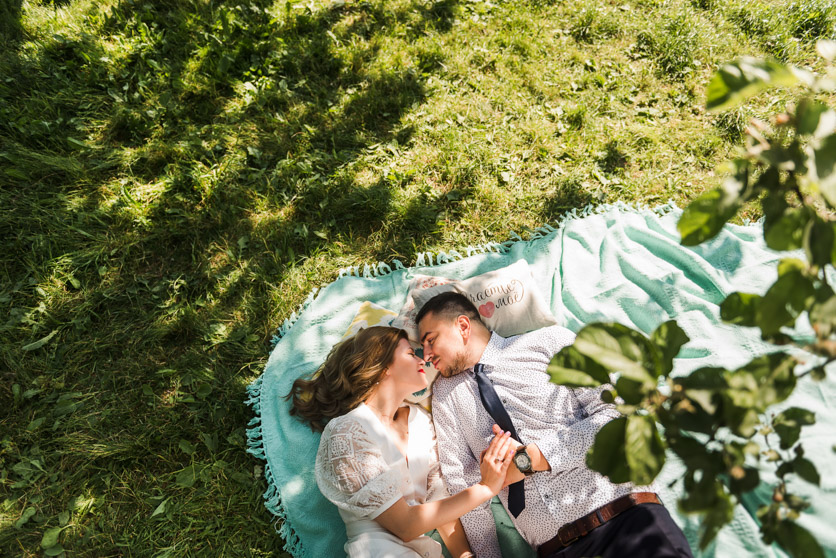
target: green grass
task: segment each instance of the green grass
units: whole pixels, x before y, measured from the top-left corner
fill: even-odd
[[[714,168],[733,154],[749,116],[765,118],[783,106],[789,94],[763,96],[739,112],[714,117],[703,110],[705,86],[716,65],[741,54],[777,54],[797,64],[814,64],[813,37],[832,31],[832,8],[804,12],[811,3],[638,1],[564,3],[402,0],[334,3],[212,2],[205,0],[2,2],[0,10],[0,239],[0,408],[0,556],[41,556],[42,536],[57,526],[68,556],[282,556],[282,544],[262,503],[262,464],[246,453],[245,387],[261,372],[270,349],[269,338],[313,288],[336,278],[338,268],[382,260],[412,262],[417,253],[503,239],[592,202],[685,203],[719,181]],[[776,52],[769,36],[793,46]]]

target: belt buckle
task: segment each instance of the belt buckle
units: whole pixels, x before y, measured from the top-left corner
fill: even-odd
[[[580,534],[578,534],[570,539],[566,541],[564,541],[563,535],[559,530],[558,534],[558,538],[561,544],[565,547],[567,547],[580,538]],[[571,529],[567,529],[568,532]]]

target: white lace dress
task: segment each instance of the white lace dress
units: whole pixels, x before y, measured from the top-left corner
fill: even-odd
[[[442,557],[441,546],[434,540],[424,535],[406,543],[378,524],[374,519],[403,497],[410,506],[446,497],[447,493],[441,475],[433,426],[428,412],[414,405],[407,405],[409,409],[408,463],[378,417],[363,403],[347,414],[329,421],[323,433],[316,458],[315,474],[317,483],[324,496],[336,505],[346,525],[347,541],[345,548],[348,558],[438,558]]]

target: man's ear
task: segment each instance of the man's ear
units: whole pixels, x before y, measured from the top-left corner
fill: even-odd
[[[462,336],[464,342],[467,343],[472,332],[472,325],[469,319],[466,315],[459,315],[456,320],[456,326],[458,330]]]

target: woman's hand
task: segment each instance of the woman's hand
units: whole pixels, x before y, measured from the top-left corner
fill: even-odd
[[[480,466],[480,470],[482,477],[481,483],[489,488],[494,496],[503,488],[504,481],[513,457],[514,451],[509,431],[501,435],[493,438],[488,448],[483,454]]]

